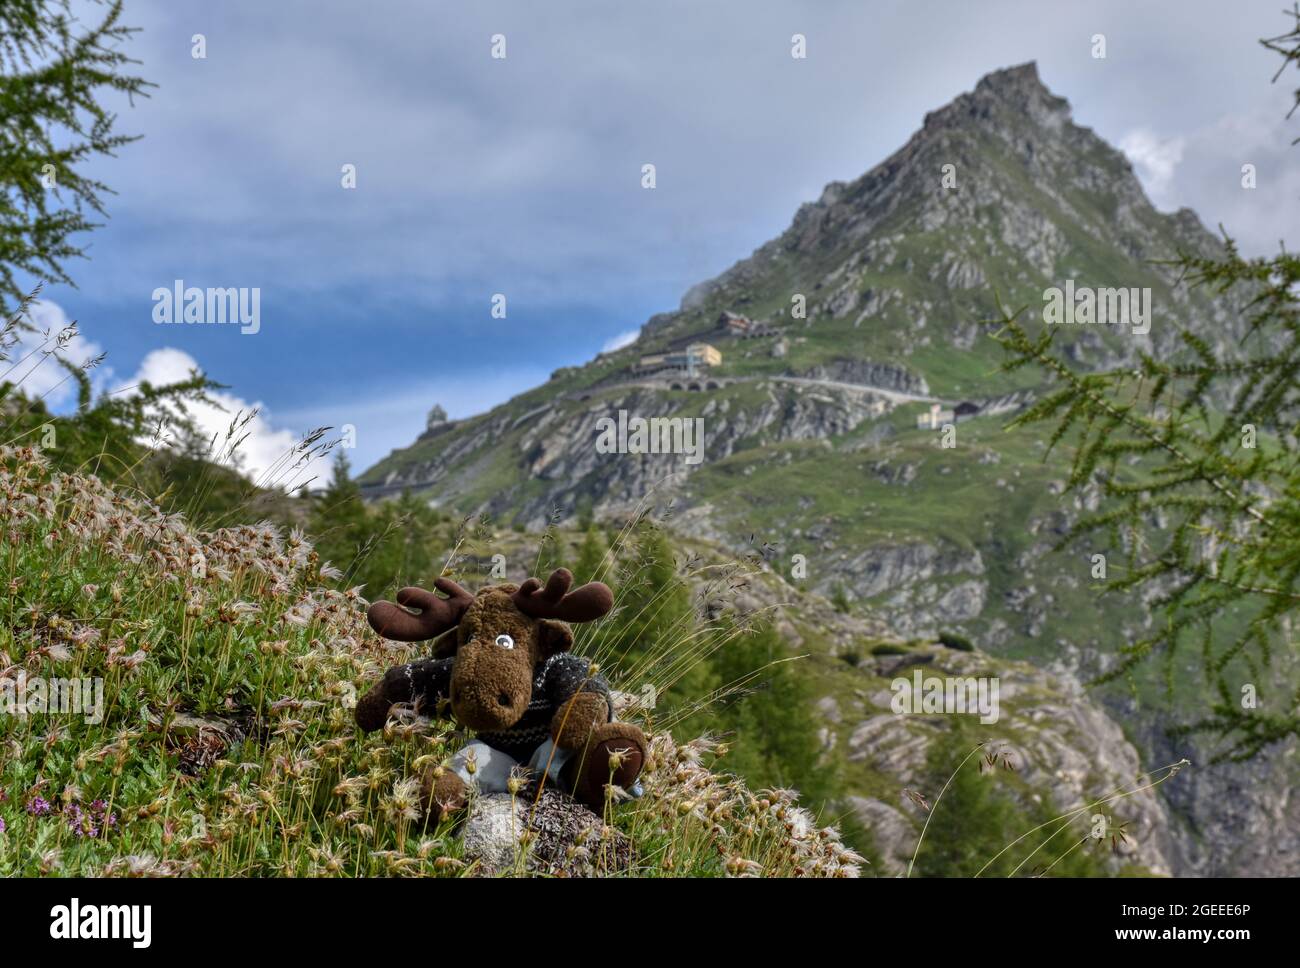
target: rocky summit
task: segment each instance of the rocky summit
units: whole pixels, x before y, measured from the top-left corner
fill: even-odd
[[[1044,87],[1032,63],[987,74],[972,90],[931,113],[905,146],[854,181],[834,182],[797,211],[788,229],[716,278],[692,287],[676,310],[649,319],[632,345],[556,372],[549,381],[477,417],[438,423],[362,475],[364,493],[376,499],[410,490],[451,509],[533,529],[579,515],[618,519],[647,503],[675,508],[670,527],[737,553],[765,541],[774,577],[876,621],[900,640],[927,641],[947,632],[971,639],[986,660],[1049,677],[1055,709],[1076,708],[1074,730],[1117,748],[1105,780],[1187,758],[1193,765],[1142,811],[1148,832],[1141,851],[1151,869],[1179,874],[1300,874],[1300,807],[1286,799],[1295,757],[1285,748],[1247,765],[1209,765],[1215,749],[1168,732],[1205,709],[1191,660],[1165,684],[1159,671],[1080,696],[1076,685],[1105,670],[1151,619],[1143,602],[1099,598],[1089,572],[1089,548],[1053,549],[1094,496],[1064,492],[1070,455],[1047,451],[1046,428],[1002,429],[1037,390],[1035,373],[1001,370],[1006,354],[992,337],[1003,306],[1042,326],[1046,305],[1069,292],[1074,322],[1058,326],[1056,338],[1080,368],[1113,368],[1145,352],[1174,353],[1184,327],[1213,347],[1241,338],[1245,315],[1181,283],[1168,261],[1181,253],[1220,254],[1220,244],[1191,211],[1157,212],[1123,154],[1073,119],[1069,103]],[[925,760],[925,729],[893,725],[874,699],[827,696],[821,708],[831,734],[879,772],[903,778]],[[1034,768],[1086,797],[1088,765],[1010,699],[1029,746],[1045,759]],[[864,790],[853,805],[868,828],[910,827],[908,803]],[[601,420],[644,419],[615,449],[596,447]],[[695,426],[702,430],[698,462],[677,446]],[[1102,305],[1133,317],[1098,321]],[[1269,850],[1255,848],[1266,829]]]

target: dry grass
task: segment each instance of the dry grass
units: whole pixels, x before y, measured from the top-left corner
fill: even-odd
[[[0,447],[0,685],[10,697],[39,679],[101,679],[104,690],[103,722],[89,723],[80,714],[45,712],[29,700],[25,715],[0,715],[0,875],[459,876],[475,873],[450,825],[423,822],[413,777],[452,754],[462,739],[451,727],[400,712],[380,735],[361,736],[351,723],[354,698],[390,666],[414,655],[415,648],[381,640],[367,628],[360,593],[327,587],[333,575],[303,535],[263,524],[202,531],[140,499],[114,491],[95,477],[58,473],[32,448]],[[860,861],[831,828],[819,828],[788,791],[751,792],[739,781],[709,769],[720,751],[706,739],[678,745],[662,727],[655,736],[642,799],[609,805],[605,823],[632,838],[638,875],[856,876]],[[665,685],[698,660],[707,636],[685,626],[656,661]]]

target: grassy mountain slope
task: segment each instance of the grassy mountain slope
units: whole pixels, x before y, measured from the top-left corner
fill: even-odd
[[[1004,433],[999,415],[1035,390],[1029,371],[1007,373],[990,325],[999,301],[1041,320],[1045,288],[1065,285],[1151,289],[1152,320],[1145,336],[1120,326],[1062,326],[1056,336],[1079,367],[1114,367],[1145,351],[1175,353],[1181,326],[1215,346],[1242,337],[1238,308],[1180,283],[1166,261],[1181,251],[1217,253],[1220,246],[1189,210],[1168,214],[1154,210],[1123,155],[1071,119],[1069,105],[1043,87],[1032,64],[992,73],[950,104],[928,115],[921,130],[898,152],[853,182],[833,184],[796,214],[789,229],[717,278],[688,291],[678,310],[649,319],[634,345],[571,369],[485,414],[441,427],[370,468],[359,480],[377,498],[408,488],[448,508],[536,529],[588,512],[614,520],[633,513],[643,500],[673,507],[678,534],[703,536],[737,553],[758,540],[772,545],[790,575],[795,554],[806,560],[805,586],[882,621],[896,636],[926,638],[948,629],[966,634],[991,653],[1085,679],[1105,669],[1150,619],[1144,601],[1098,598],[1090,556],[1112,548],[1051,549],[1082,508],[1060,494],[1070,455],[1046,452],[1046,440],[1031,429]],[[1172,801],[1178,818],[1172,864],[1178,871],[1236,873],[1290,870],[1286,850],[1268,854],[1251,846],[1250,832],[1300,820],[1284,792],[1297,782],[1293,752],[1283,749],[1252,764],[1202,773],[1193,796]],[[1201,742],[1168,739],[1167,728],[1199,717],[1206,704],[1194,657],[1175,656],[1167,669],[1151,669],[1098,694],[1141,749],[1162,762],[1187,756],[1203,764],[1215,751]],[[594,448],[598,420],[624,410],[633,415],[704,419],[705,460],[692,466],[679,455],[598,454]],[[637,378],[630,369],[640,355],[681,346],[706,339],[722,352],[722,364],[699,378]],[[958,425],[951,449],[935,431],[915,429],[923,404],[908,397],[986,404],[987,414]],[[769,324],[773,334],[741,341],[716,328],[724,310]],[[791,311],[805,299],[806,319]]]
[[[350,720],[357,692],[414,650],[376,637],[367,627],[359,595],[330,588],[320,560],[302,536],[262,524],[201,531],[90,476],[57,473],[36,450],[0,447],[0,509],[5,596],[0,603],[0,681],[6,706],[0,721],[0,874],[319,876],[398,875],[463,876],[483,869],[448,823],[420,821],[417,774],[454,751],[463,739],[441,724],[405,716],[377,735],[361,736]],[[655,737],[645,797],[613,809],[585,838],[568,842],[539,869],[523,854],[503,873],[586,873],[607,870],[645,875],[857,875],[859,859],[783,792],[754,795],[735,779],[707,769],[717,753],[709,743],[676,744],[662,729]],[[93,690],[52,701],[54,681],[102,682],[99,702]]]

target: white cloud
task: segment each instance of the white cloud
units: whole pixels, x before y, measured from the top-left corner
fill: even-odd
[[[281,486],[322,486],[331,473],[329,456],[298,467],[282,460],[301,440],[302,434],[318,427],[330,426],[326,440],[337,438],[346,425],[355,429],[356,449],[350,454],[355,472],[367,468],[391,449],[407,445],[423,430],[425,415],[433,402],[440,402],[454,420],[483,412],[548,379],[546,370],[506,369],[491,373],[440,378],[428,385],[401,388],[385,387],[371,397],[353,398],[284,414],[274,422],[261,401],[250,401],[226,390],[207,393],[213,403],[186,402],[186,409],[205,438],[214,438],[213,453],[218,453],[234,419],[258,411],[237,434],[248,436],[238,448],[234,464],[251,480],[258,481],[271,467]],[[77,389],[64,370],[40,352],[48,331],[51,342],[72,323],[61,306],[48,300],[33,304],[28,318],[41,332],[27,335],[0,363],[0,378],[18,382],[28,397],[42,397],[55,412],[71,410]],[[182,381],[203,368],[192,355],[174,346],[150,350],[130,379],[116,378],[111,367],[102,365],[91,371],[95,392],[131,393],[142,381],[157,386]],[[61,352],[64,357],[79,364],[102,353],[101,346],[78,331]],[[624,345],[638,334],[633,330],[610,341]]]
[[[54,412],[68,412],[75,407],[77,383],[50,355],[54,350],[64,359],[78,366],[103,355],[102,346],[77,330],[60,304],[41,299],[31,305],[27,318],[37,332],[21,331],[18,342],[0,361],[0,380],[15,383],[28,398],[42,400]],[[216,436],[215,452],[237,415],[259,410],[239,432],[248,435],[230,462],[256,482],[270,468],[282,486],[301,484],[313,476],[328,477],[328,461],[319,458],[298,468],[280,459],[291,452],[301,437],[290,430],[273,427],[262,404],[249,402],[232,393],[219,391],[207,394],[214,403],[186,403],[186,408],[205,437]],[[180,349],[165,347],[149,352],[130,381],[115,380],[112,367],[102,364],[88,370],[94,392],[128,393],[144,380],[159,386],[187,379],[193,370],[203,371],[195,359]]]
[[[45,300],[32,303],[27,319],[39,332],[21,332],[17,344],[6,353],[7,359],[0,360],[0,379],[16,384],[25,395],[32,399],[41,399],[54,410],[76,399],[77,384],[67,371],[53,359],[53,352],[79,367],[102,355],[102,347],[97,343],[86,339],[79,330],[68,332],[72,322],[58,304]],[[88,371],[96,388],[101,386],[111,372],[108,368],[97,367]]]
[[[296,487],[315,477],[319,480],[328,479],[328,460],[320,457],[300,466],[286,458],[302,438],[290,430],[273,427],[261,403],[247,401],[229,392],[215,391],[207,394],[214,403],[186,402],[186,409],[205,438],[216,438],[212,446],[213,456],[221,455],[233,421],[238,416],[242,424],[235,437],[247,436],[236,450],[234,462],[250,480],[266,485],[273,482],[281,486]],[[193,370],[202,370],[193,357],[179,349],[168,347],[152,351],[145,357],[133,379],[132,385],[146,381],[156,386],[186,380]],[[254,410],[258,411],[246,422],[242,421]]]
[[[1179,136],[1163,139],[1147,128],[1139,128],[1128,133],[1121,139],[1120,148],[1134,164],[1138,175],[1154,204],[1159,208],[1168,209],[1172,201],[1170,193],[1176,171],[1183,158],[1185,139]]]
[[[602,352],[609,353],[623,348],[635,342],[639,335],[639,330],[630,330],[619,334],[611,338],[604,343],[602,347]]]
[[[1283,120],[1288,105],[1270,103],[1226,117],[1188,133],[1186,154],[1173,184],[1180,202],[1194,209],[1212,232],[1220,223],[1248,254],[1275,254],[1281,239],[1294,244],[1294,228],[1278,217],[1279,213],[1294,212],[1294,200],[1300,196],[1300,168],[1295,164],[1297,148],[1290,143],[1296,131]],[[1256,170],[1255,189],[1243,184],[1243,166],[1249,164]]]

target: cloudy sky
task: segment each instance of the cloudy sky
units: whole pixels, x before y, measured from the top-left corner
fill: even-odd
[[[263,467],[301,432],[323,425],[355,425],[357,471],[414,438],[433,403],[466,417],[541,381],[556,367],[586,361],[785,228],[795,210],[832,180],[852,180],[902,145],[930,111],[970,88],[989,70],[1036,59],[1044,83],[1073,104],[1075,118],[1129,153],[1158,208],[1193,207],[1210,228],[1222,222],[1251,253],[1269,251],[1298,224],[1300,120],[1285,121],[1294,76],[1269,84],[1279,60],[1256,43],[1286,28],[1278,1],[882,2],[871,0],[696,0],[537,2],[533,0],[372,0],[364,4],[327,0],[127,0],[127,22],[144,28],[129,47],[156,88],[149,99],[121,109],[121,130],[145,136],[94,169],[114,189],[108,225],[87,237],[89,260],[69,266],[79,286],[47,288],[41,321],[79,320],[85,353],[108,351],[101,381],[111,390],[200,368],[229,387],[225,406],[262,405],[248,464]],[[188,286],[261,288],[260,330],[155,324],[152,292],[180,279]],[[1240,188],[1244,163],[1257,165],[1259,189]],[[790,57],[795,32],[807,36],[807,58]],[[657,166],[657,188],[640,187],[645,163]],[[505,320],[490,313],[496,293],[507,296]],[[1106,59],[1092,57],[1095,34],[1106,35]],[[493,35],[505,36],[505,59],[492,57]],[[355,166],[356,188],[342,187],[345,165]],[[203,34],[206,57],[194,58],[194,35]]]

